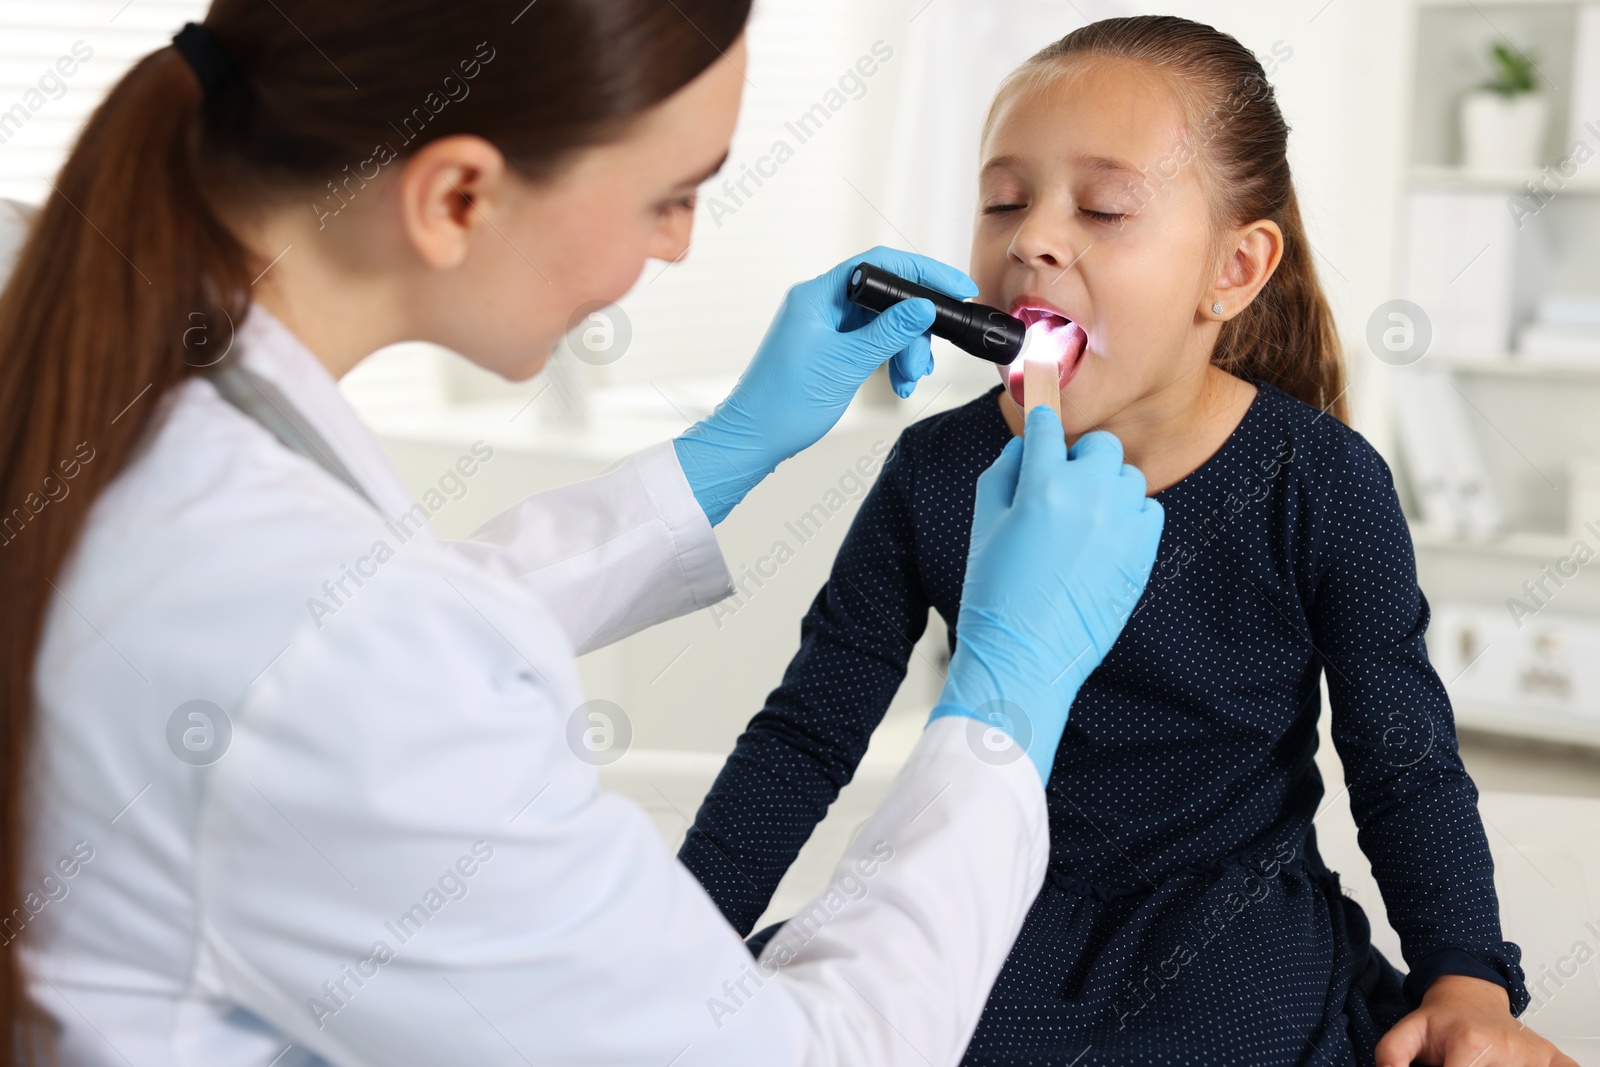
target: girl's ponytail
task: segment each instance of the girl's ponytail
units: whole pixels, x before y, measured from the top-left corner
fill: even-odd
[[[1349,422],[1343,354],[1333,316],[1318,279],[1293,188],[1282,207],[1274,217],[1284,235],[1284,252],[1278,268],[1256,299],[1243,311],[1223,325],[1213,360],[1218,366],[1242,378],[1263,380],[1344,422]]]
[[[1049,76],[1052,67],[1083,57],[1122,58],[1168,74],[1189,114],[1188,135],[1200,167],[1205,168],[1219,230],[1264,219],[1276,222],[1286,243],[1279,267],[1252,304],[1223,326],[1212,362],[1239,377],[1263,380],[1305,402],[1348,422],[1343,354],[1332,314],[1320,285],[1303,224],[1287,158],[1288,129],[1260,61],[1236,39],[1209,26],[1176,16],[1139,16],[1095,21],[1033,55],[1007,82],[1000,95],[1024,79]]]

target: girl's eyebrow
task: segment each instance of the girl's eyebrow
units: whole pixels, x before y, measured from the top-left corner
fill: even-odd
[[[1078,157],[1079,164],[1096,172],[1122,176],[1142,177],[1141,171],[1132,164],[1125,161],[1107,157],[1094,156]]]
[[[1015,155],[1003,155],[987,161],[980,170],[980,175],[994,169],[1003,169],[1014,170],[1021,169],[1022,163],[1021,158]]]
[[[1136,178],[1143,177],[1142,172],[1132,164],[1115,158],[1100,156],[1077,156],[1072,162],[1095,173]],[[996,157],[985,163],[981,170],[980,175],[994,169],[1018,170],[1025,169],[1024,161],[1020,156],[1009,154]]]

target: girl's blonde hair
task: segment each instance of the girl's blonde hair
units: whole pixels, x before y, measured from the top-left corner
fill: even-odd
[[[1286,154],[1289,129],[1259,60],[1235,38],[1203,24],[1176,16],[1139,16],[1096,21],[1045,47],[1009,76],[998,92],[985,129],[1008,97],[1051,79],[1076,60],[1088,58],[1124,59],[1167,75],[1189,117],[1189,149],[1206,173],[1218,231],[1262,219],[1276,222],[1285,238],[1279,267],[1252,303],[1224,324],[1211,362],[1238,377],[1262,380],[1348,423],[1344,358],[1332,314],[1317,277]]]

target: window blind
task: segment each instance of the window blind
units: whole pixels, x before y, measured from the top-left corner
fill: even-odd
[[[137,59],[166,43],[185,21],[201,18],[208,4],[199,0],[0,0],[0,153],[0,196],[36,203],[42,202],[80,127],[105,94]]]

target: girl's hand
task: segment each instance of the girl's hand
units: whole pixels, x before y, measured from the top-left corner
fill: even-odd
[[[1375,1051],[1376,1067],[1409,1067],[1414,1060],[1439,1067],[1578,1067],[1577,1063],[1511,1015],[1506,991],[1495,983],[1462,975],[1442,975],[1429,986],[1418,1009],[1404,1018],[1379,1041]]]

